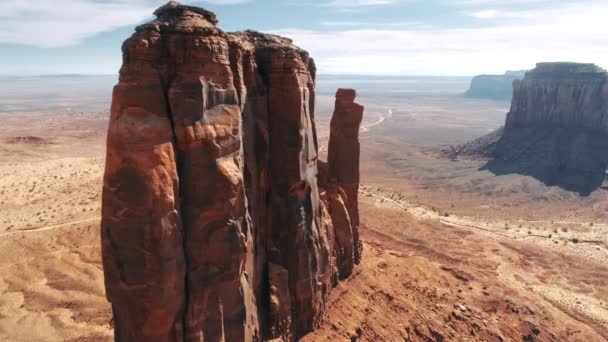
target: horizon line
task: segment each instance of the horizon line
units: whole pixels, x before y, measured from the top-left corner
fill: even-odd
[[[433,74],[362,74],[352,73],[354,74],[346,73],[317,73],[316,76],[355,77],[441,77],[462,78],[473,77],[481,75],[491,75],[489,74],[463,75]],[[119,76],[118,72],[114,74],[76,73],[52,73],[30,74],[0,74],[0,77],[27,78],[25,77],[100,77]]]

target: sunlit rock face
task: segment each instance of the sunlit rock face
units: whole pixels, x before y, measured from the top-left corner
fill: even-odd
[[[293,340],[318,327],[330,291],[337,283],[337,279],[349,277],[353,265],[339,266],[337,258],[350,254],[354,263],[358,254],[358,212],[356,208],[356,190],[358,186],[358,153],[346,156],[348,165],[357,166],[356,177],[343,177],[340,170],[332,167],[330,173],[338,175],[329,192],[318,185],[317,139],[314,119],[315,68],[313,60],[287,38],[250,31],[227,34],[219,29],[215,15],[205,10],[171,2],[155,11],[156,19],[139,27],[123,46],[123,64],[113,96],[103,193],[102,248],[107,297],[113,306],[115,334],[118,341],[255,341],[274,339]],[[347,142],[357,141],[356,133],[349,128]],[[355,121],[361,122],[362,108],[357,107]],[[336,140],[332,123],[331,152]],[[351,238],[344,238],[344,231],[350,231]]]
[[[515,127],[539,125],[599,130],[608,133],[608,72],[592,64],[562,63],[539,63],[536,68],[526,74],[525,78],[521,81],[515,81],[511,110],[508,115],[506,125],[507,130]]]

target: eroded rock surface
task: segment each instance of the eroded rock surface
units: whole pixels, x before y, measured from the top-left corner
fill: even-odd
[[[124,341],[257,341],[277,338],[288,341],[301,337],[318,326],[328,296],[338,277],[345,279],[353,270],[336,267],[337,249],[357,251],[358,216],[356,202],[358,183],[358,150],[345,150],[343,144],[356,141],[363,108],[341,100],[337,114],[361,108],[352,119],[344,120],[338,115],[336,125],[345,124],[345,138],[334,136],[333,122],[331,150],[350,153],[341,162],[357,168],[356,177],[337,168],[330,168],[337,179],[329,196],[318,187],[317,142],[314,117],[315,69],[313,60],[287,38],[250,31],[227,34],[218,28],[215,15],[205,10],[171,2],[155,11],[156,19],[139,27],[123,46],[123,64],[118,85],[114,88],[103,191],[102,248],[107,296],[113,307],[116,340]],[[353,235],[351,247],[342,229],[347,225]]]

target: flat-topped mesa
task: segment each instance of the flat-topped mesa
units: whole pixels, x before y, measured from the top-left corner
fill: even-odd
[[[295,340],[318,326],[330,291],[337,279],[334,224],[320,196],[317,180],[317,140],[314,117],[315,65],[309,55],[286,38],[249,31],[227,34],[217,27],[217,19],[213,13],[196,7],[183,6],[173,1],[156,10],[157,19],[140,27],[123,45],[123,62],[119,82],[114,89],[108,140],[102,211],[102,252],[107,296],[113,307],[116,341],[255,341],[272,339]],[[340,277],[348,276],[350,272],[340,272]]]
[[[536,64],[536,68],[526,73],[526,76],[533,77],[581,77],[588,76],[592,78],[595,77],[605,77],[606,71],[597,65],[590,63],[556,62],[542,62]]]
[[[528,72],[523,80],[514,82],[513,96],[511,109],[507,116],[505,127],[458,148],[451,156],[468,155],[493,156],[485,168],[498,175],[515,174],[529,175],[549,186],[558,186],[585,196],[599,188],[605,180],[605,173],[608,166],[608,156],[605,152],[608,148],[608,74],[602,69],[592,64],[562,63],[539,63],[536,68]]]
[[[511,100],[513,89],[513,82],[514,80],[523,78],[525,71],[508,71],[501,75],[483,75],[475,76],[471,81],[470,88],[466,91],[465,96],[469,98],[476,98],[498,100]]]
[[[537,125],[592,129],[608,133],[608,73],[594,64],[562,63],[538,63],[535,69],[528,72],[523,80],[514,82],[514,90],[511,109],[507,116],[506,127],[507,132],[511,127],[521,127]]]

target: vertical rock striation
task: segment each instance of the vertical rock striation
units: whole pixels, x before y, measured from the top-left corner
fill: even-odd
[[[540,125],[541,126],[555,126],[596,130],[608,133],[608,72],[592,64],[564,63],[538,63],[536,68],[527,73],[523,81],[514,81],[514,89],[511,109],[507,116],[506,130],[516,127]]]
[[[155,12],[156,19],[139,27],[123,46],[123,64],[113,97],[103,194],[102,249],[107,296],[113,307],[116,341],[258,341],[278,338],[287,341],[300,337],[318,326],[330,289],[336,284],[337,239],[342,251],[350,249],[358,253],[356,194],[358,186],[358,128],[363,109],[340,99],[335,117],[346,117],[350,108],[360,109],[352,119],[332,121],[332,141],[342,139],[343,143],[330,143],[330,151],[350,153],[341,162],[357,168],[355,177],[338,168],[330,169],[337,181],[332,186],[331,207],[317,184],[317,141],[314,117],[315,65],[309,55],[286,38],[249,31],[228,34],[218,29],[215,14],[202,9],[169,2]],[[346,224],[354,237],[350,246],[341,239]],[[356,154],[342,145],[357,142]],[[352,270],[340,270],[340,278],[347,277]],[[356,132],[350,128],[358,120]],[[340,123],[347,125],[342,133]]]

